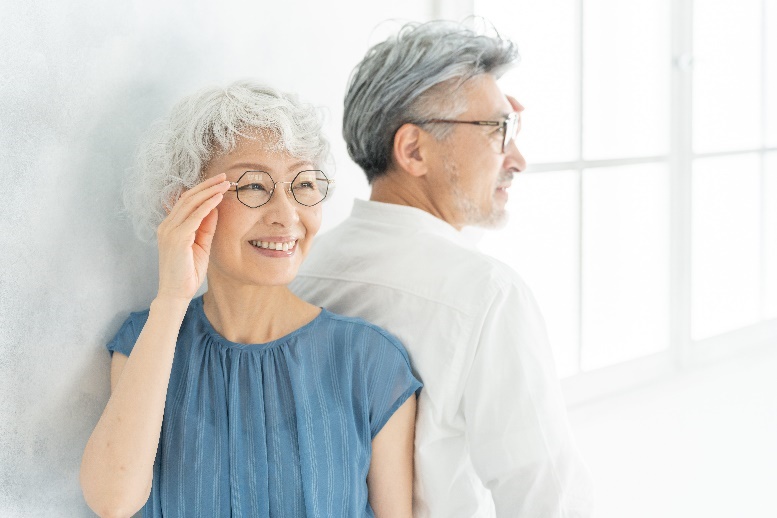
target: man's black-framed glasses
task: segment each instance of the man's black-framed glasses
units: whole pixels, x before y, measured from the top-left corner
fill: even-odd
[[[284,182],[275,182],[268,172],[250,170],[244,172],[236,182],[230,182],[231,190],[235,191],[238,200],[249,208],[257,208],[269,202],[277,186],[288,184],[288,190],[296,202],[304,206],[310,207],[316,205],[324,200],[335,181],[327,178],[322,170],[305,170],[298,172],[292,181]]]
[[[468,124],[482,126],[499,127],[502,134],[502,143],[501,152],[504,153],[507,147],[515,138],[517,134],[519,126],[519,116],[518,112],[512,112],[506,116],[502,121],[470,121],[447,119],[430,119],[418,121],[411,121],[412,124],[448,123],[455,124]]]

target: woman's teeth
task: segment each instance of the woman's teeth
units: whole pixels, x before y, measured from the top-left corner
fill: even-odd
[[[265,249],[280,251],[288,251],[293,250],[296,244],[296,239],[295,241],[285,242],[279,242],[257,241],[249,241],[253,246]]]

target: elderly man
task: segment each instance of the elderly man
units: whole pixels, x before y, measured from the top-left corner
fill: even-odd
[[[500,90],[496,80],[518,57],[514,44],[502,38],[479,34],[455,23],[434,22],[406,26],[394,37],[374,46],[354,71],[345,100],[343,132],[351,157],[364,171],[372,187],[370,201],[356,200],[350,218],[318,239],[292,288],[302,298],[337,312],[361,317],[391,331],[406,345],[413,367],[423,380],[416,431],[414,516],[446,518],[484,516],[544,518],[590,516],[590,481],[570,433],[543,321],[531,292],[511,268],[475,250],[459,232],[466,225],[497,226],[506,219],[505,206],[512,177],[526,167],[515,142],[523,106]]]

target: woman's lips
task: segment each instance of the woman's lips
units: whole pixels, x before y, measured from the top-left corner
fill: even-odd
[[[257,240],[249,241],[250,244],[258,248],[279,251],[286,251],[293,250],[296,245],[297,240],[293,238],[277,238],[274,240],[268,239],[266,240]]]
[[[269,240],[255,240],[249,241],[249,244],[258,252],[268,257],[287,257],[293,255],[297,247],[297,239],[272,241],[268,239]]]

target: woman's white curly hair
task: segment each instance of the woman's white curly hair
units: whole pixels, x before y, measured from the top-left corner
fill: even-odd
[[[203,172],[212,158],[229,152],[234,149],[238,138],[260,139],[273,152],[286,152],[294,157],[309,161],[320,169],[331,164],[329,145],[322,132],[322,118],[320,110],[312,105],[301,102],[297,97],[245,79],[222,88],[214,87],[202,90],[181,100],[168,116],[154,123],[139,147],[134,168],[126,178],[123,190],[124,206],[132,221],[138,236],[145,240],[151,239],[157,228],[184,189],[191,188],[203,179]]]

